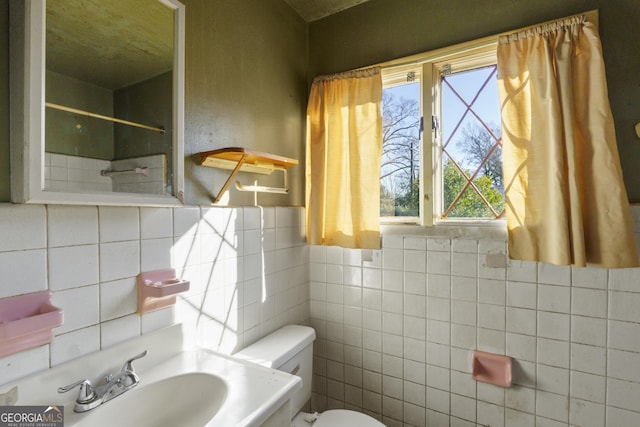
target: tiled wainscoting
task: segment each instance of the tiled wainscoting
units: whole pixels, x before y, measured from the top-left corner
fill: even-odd
[[[45,157],[45,188],[58,191],[80,192],[85,191],[109,191],[154,194],[171,194],[165,189],[166,175],[166,156],[162,154],[110,161],[83,157],[52,153],[46,152]],[[116,173],[109,176],[103,176],[102,171],[120,171],[133,170],[137,168],[146,168],[146,174],[136,173]]]
[[[112,191],[112,182],[111,178],[100,175],[101,170],[106,170],[110,169],[111,161],[59,154],[46,152],[44,164],[45,184],[45,188],[57,191],[72,191],[76,192],[87,191]]]
[[[165,188],[165,184],[168,180],[167,178],[166,155],[161,154],[126,159],[114,160],[110,161],[110,170],[118,171],[129,170],[136,170],[136,168],[147,169],[147,173],[116,173],[111,176],[113,191],[120,192],[151,194],[172,194],[171,190]]]
[[[0,204],[0,298],[48,289],[53,292],[53,302],[64,309],[65,321],[51,344],[0,359],[0,380],[4,383],[175,322],[187,322],[199,343],[229,354],[287,323],[311,324],[316,330],[312,410],[346,407],[363,411],[383,420],[389,426],[608,426],[640,426],[640,269],[609,270],[593,268],[573,268],[507,260],[505,238],[455,237],[385,234],[381,251],[367,251],[307,246],[304,242],[304,217],[302,208],[148,208],[53,206]],[[136,312],[135,278],[139,272],[174,266],[181,277],[191,281],[191,290],[178,298],[178,305],[139,316]],[[515,360],[515,387],[504,389],[473,381],[470,374],[470,353],[475,349],[511,355]],[[640,208],[634,207],[636,237],[640,235]]]
[[[199,342],[227,354],[288,323],[309,323],[308,247],[304,243],[303,211],[299,208],[204,208],[197,207],[169,208],[86,207],[0,204],[0,298],[43,290],[52,290],[54,304],[64,310],[64,324],[53,330],[56,336],[51,344],[0,358],[0,383],[4,383],[175,322],[188,322]],[[178,275],[192,282],[189,292],[179,296],[177,305],[140,316],[136,311],[136,277],[140,272],[175,267]]]
[[[640,268],[615,270],[561,267],[540,263],[507,261],[505,239],[454,238],[384,235],[382,251],[366,251],[319,247],[311,247],[311,324],[318,333],[315,349],[312,409],[320,411],[329,408],[347,408],[365,411],[390,426],[540,426],[640,426]],[[470,372],[470,356],[473,349],[505,354],[515,358],[515,386],[507,389],[473,381]],[[640,230],[640,208],[634,208],[637,237]]]

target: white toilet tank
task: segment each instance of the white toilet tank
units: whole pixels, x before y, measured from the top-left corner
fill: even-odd
[[[315,338],[315,331],[311,327],[296,325],[287,325],[275,331],[233,355],[233,357],[259,364],[263,366],[294,374],[302,378],[303,388],[291,398],[292,417],[298,413],[311,396],[312,363],[313,359],[313,342]]]

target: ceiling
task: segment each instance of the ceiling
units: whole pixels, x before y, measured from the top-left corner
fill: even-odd
[[[339,12],[365,2],[370,0],[283,0],[288,4],[307,22],[311,22]]]
[[[48,0],[46,4],[47,10],[46,58],[48,70],[52,71],[112,90],[118,89],[156,76],[172,69],[173,61],[173,11],[162,3],[154,0]]]
[[[127,86],[171,70],[173,61],[173,12],[157,0],[47,0],[47,69],[112,90]],[[307,22],[315,21],[370,0],[284,0]]]

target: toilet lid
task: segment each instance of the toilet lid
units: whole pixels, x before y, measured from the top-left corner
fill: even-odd
[[[337,409],[335,410],[328,410],[320,414],[317,420],[313,423],[313,427],[352,427],[356,426],[361,427],[386,427],[382,423],[367,415],[356,411]]]

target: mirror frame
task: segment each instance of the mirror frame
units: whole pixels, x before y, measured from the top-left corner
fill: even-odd
[[[184,199],[184,110],[185,6],[176,0],[157,0],[174,10],[173,133],[172,153],[173,161],[173,196],[136,193],[106,192],[66,192],[45,190],[44,160],[45,152],[45,125],[46,0],[13,0],[10,4],[10,25],[11,41],[10,52],[11,82],[10,91],[11,171],[11,201],[15,203],[102,205],[139,206],[182,206]]]

